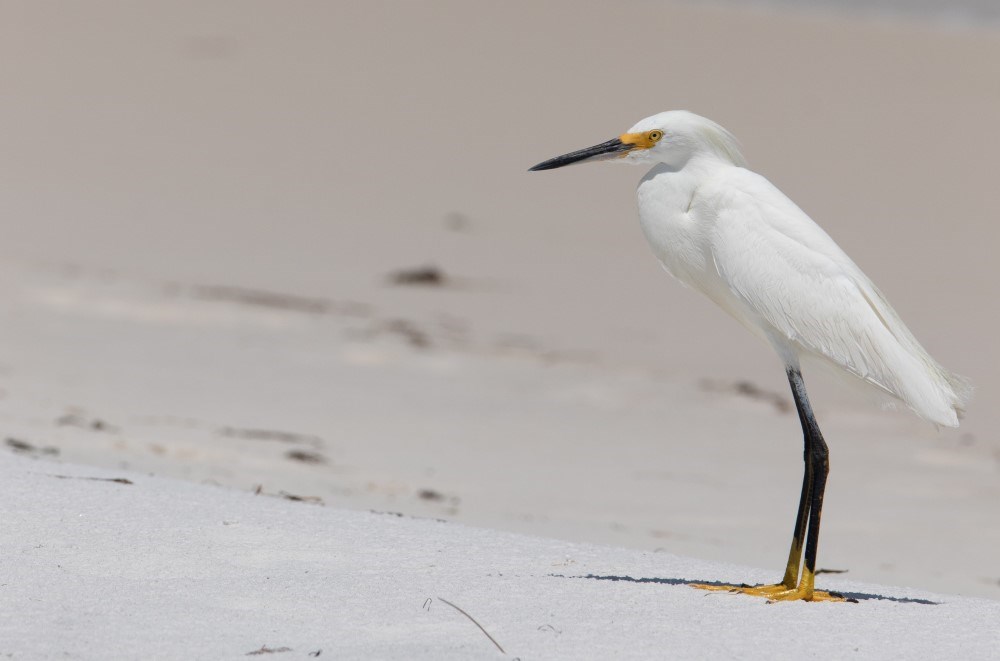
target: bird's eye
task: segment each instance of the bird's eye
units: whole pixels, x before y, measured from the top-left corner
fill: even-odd
[[[663,136],[662,131],[658,130],[653,130],[648,133],[648,139],[654,143],[660,140]]]

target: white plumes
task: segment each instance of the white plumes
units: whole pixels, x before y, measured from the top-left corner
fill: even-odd
[[[684,110],[674,110],[661,113],[642,120],[633,126],[628,133],[641,133],[656,129],[664,131],[664,138],[661,147],[669,151],[687,150],[691,153],[702,151],[708,151],[735,166],[746,167],[746,162],[742,154],[739,143],[733,134],[717,123],[709,119]],[[653,155],[660,150],[651,150]]]
[[[716,123],[706,119],[704,124],[698,129],[704,141],[717,153],[721,155],[734,166],[748,167],[737,140],[729,131]]]
[[[776,349],[788,367],[798,367],[800,357],[817,358],[897,398],[921,416],[939,425],[956,426],[972,392],[968,382],[942,368],[922,347],[876,287],[823,230],[765,178],[746,169],[736,141],[728,131],[711,121],[683,111],[671,111],[640,121],[632,131],[662,130],[665,138],[645,157],[660,162],[641,181],[638,191],[640,222],[654,252],[668,271],[690,287],[699,290]]]

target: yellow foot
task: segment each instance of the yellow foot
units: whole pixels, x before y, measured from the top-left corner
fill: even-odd
[[[690,583],[690,587],[711,591],[724,591],[732,593],[763,597],[771,601],[792,601],[796,600],[811,601],[851,601],[839,593],[810,589],[804,587],[790,588],[784,584],[750,586],[745,584],[741,585],[718,585],[712,584]]]

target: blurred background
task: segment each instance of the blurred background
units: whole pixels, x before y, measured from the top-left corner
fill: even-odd
[[[0,426],[7,451],[173,476],[343,507],[399,512],[554,537],[600,542],[782,569],[801,479],[801,438],[783,374],[773,353],[707,301],[671,281],[651,256],[636,222],[634,196],[640,169],[595,166],[528,174],[526,168],[549,157],[609,139],[656,111],[682,107],[713,118],[740,137],[747,159],[820,223],[877,283],[933,356],[978,386],[962,428],[939,431],[905,411],[884,411],[820,375],[806,374],[833,455],[819,564],[859,579],[999,598],[1000,368],[996,346],[1000,188],[995,183],[1000,140],[1000,13],[992,2],[863,3],[859,2],[294,2],[174,0],[168,3],[3,1],[0,12]]]

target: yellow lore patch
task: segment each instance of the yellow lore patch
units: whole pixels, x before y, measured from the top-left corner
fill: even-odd
[[[633,149],[648,149],[654,146],[662,137],[662,131],[656,130],[653,130],[641,133],[630,133],[622,134],[619,138],[623,144],[633,145]]]

